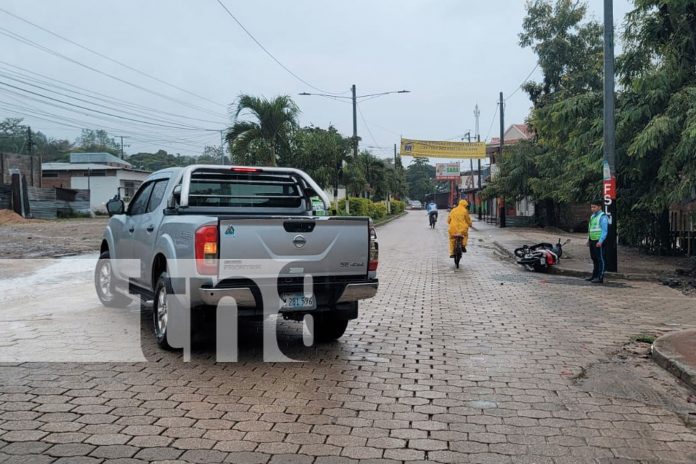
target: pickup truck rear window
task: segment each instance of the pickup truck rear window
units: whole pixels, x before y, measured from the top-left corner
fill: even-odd
[[[280,174],[244,173],[197,172],[192,175],[189,193],[189,206],[214,207],[295,208],[300,207],[303,197],[297,181],[293,176]]]

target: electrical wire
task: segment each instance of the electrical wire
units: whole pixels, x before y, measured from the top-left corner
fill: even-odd
[[[78,120],[40,111],[33,111],[27,108],[23,105],[14,105],[0,100],[0,108],[10,112],[46,121],[65,127],[69,127],[81,130],[92,124]],[[162,145],[163,143],[183,146],[189,149],[202,150],[206,144],[202,141],[200,144],[183,142],[167,138],[156,138],[136,132],[128,130],[130,139],[154,146],[158,144]],[[100,125],[100,129],[105,129],[111,132],[125,132],[120,128],[111,127]],[[169,145],[164,148],[173,148]]]
[[[124,100],[91,90],[39,73],[0,60],[0,71],[13,76],[61,90],[94,99],[103,102],[121,105],[132,109],[150,112],[160,115],[165,115],[188,120],[216,124],[226,124],[226,120],[222,117],[218,120],[203,119],[169,112],[160,109],[156,109]],[[7,67],[14,68],[9,70]]]
[[[484,140],[488,140],[488,138],[491,132],[493,125],[494,124],[496,115],[497,115],[499,103],[496,106],[496,108],[493,116],[486,136]]]
[[[159,92],[155,91],[100,70],[94,67],[73,59],[61,53],[55,51],[13,32],[1,27],[0,28],[0,34],[49,54],[65,60],[96,73],[151,94],[178,104],[198,111],[216,116],[220,116],[220,114],[199,106],[182,101]]]
[[[364,124],[366,129],[368,132],[374,143],[374,145],[378,146],[379,144],[371,131],[362,111],[359,105],[356,104],[357,109]]]
[[[0,8],[0,12],[4,13],[12,17],[41,30],[53,36],[61,39],[71,44],[130,70],[155,81],[208,102],[220,106],[224,107],[225,105],[197,94],[188,90],[158,78],[147,73],[87,47],[63,36],[28,20],[17,15],[2,8]]]
[[[534,72],[538,68],[539,64],[540,63],[537,63],[530,73],[527,76],[520,84],[508,97],[504,99],[504,102],[506,102],[516,94],[529,79]]]
[[[11,108],[12,111],[31,116],[38,115],[51,117],[59,120],[78,124],[78,128],[92,127],[96,126],[102,128],[107,129],[112,132],[125,132],[129,134],[137,134],[151,139],[164,140],[168,142],[181,140],[194,142],[194,139],[191,139],[166,135],[163,130],[158,129],[157,132],[149,132],[141,125],[137,125],[133,128],[127,125],[131,124],[126,122],[125,128],[123,121],[118,121],[119,125],[115,129],[113,125],[106,125],[114,122],[110,119],[79,112],[78,113],[91,119],[88,122],[83,119],[78,119],[52,113],[31,106],[26,103],[27,97],[19,98],[9,93],[7,96],[18,103]],[[202,136],[209,138],[213,133],[207,133],[203,134],[197,134],[197,138]],[[94,118],[99,119],[107,119],[107,124],[100,122],[95,123]],[[163,136],[168,137],[165,139],[158,139]],[[56,105],[59,109],[64,109]]]
[[[254,42],[275,62],[282,68],[292,76],[302,83],[315,90],[328,94],[339,95],[346,93],[347,92],[331,92],[317,87],[308,82],[291,70],[280,61],[258,40],[254,36],[232,13],[221,0],[216,0],[225,11]]]
[[[32,91],[0,81],[0,85],[12,88],[28,94],[38,96],[52,101],[57,102],[73,107],[79,108],[84,110],[117,118],[154,126],[163,127],[174,128],[182,130],[218,131],[214,129],[190,128],[178,126],[166,125],[126,117],[78,105],[58,99],[36,92]]]
[[[72,96],[68,94],[53,91],[45,87],[36,84],[32,84],[10,76],[8,76],[0,72],[0,77],[4,77],[24,85],[29,86],[64,97],[72,99],[76,101],[113,111],[119,111],[123,114],[138,117],[149,117],[151,121],[156,121],[172,125],[178,125],[173,127],[178,127],[184,129],[201,129],[193,126],[186,126],[176,121],[162,119],[156,116],[147,115],[143,116],[142,114],[135,113],[111,106],[96,103],[86,99]]]

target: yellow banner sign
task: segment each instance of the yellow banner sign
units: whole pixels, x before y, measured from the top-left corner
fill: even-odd
[[[401,138],[401,156],[444,158],[463,159],[477,159],[486,158],[486,144],[483,142],[474,142],[430,141],[407,139]]]

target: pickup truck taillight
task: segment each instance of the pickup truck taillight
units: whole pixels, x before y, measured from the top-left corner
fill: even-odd
[[[199,274],[214,275],[218,274],[218,229],[217,225],[206,225],[197,229],[195,235],[195,253],[196,267]]]
[[[378,267],[378,254],[379,256],[376,231],[370,220],[369,229],[369,256],[368,271],[376,271]]]

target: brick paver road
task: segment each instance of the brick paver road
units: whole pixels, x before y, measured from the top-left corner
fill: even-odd
[[[443,220],[435,232],[427,228],[425,212],[415,212],[381,228],[381,288],[377,297],[361,305],[361,315],[341,341],[315,348],[303,348],[300,325],[285,325],[279,340],[288,354],[307,362],[270,364],[258,360],[257,325],[244,326],[240,363],[214,363],[210,347],[201,346],[191,362],[183,363],[178,354],[158,352],[147,338],[148,363],[21,363],[0,365],[0,462],[139,463],[143,462],[330,463],[426,461],[452,463],[696,462],[696,430],[684,424],[693,405],[676,410],[658,396],[643,394],[644,385],[638,382],[635,389],[602,385],[601,366],[610,380],[613,355],[636,333],[696,326],[695,301],[657,284],[625,282],[596,287],[571,278],[533,275],[497,259],[475,232],[461,270],[455,272],[447,254]],[[676,401],[688,394],[669,377],[663,383]]]

